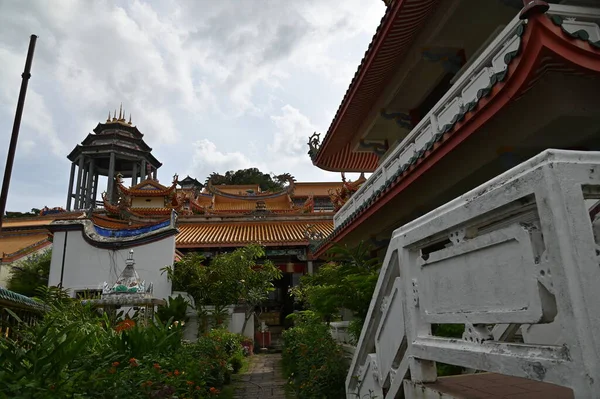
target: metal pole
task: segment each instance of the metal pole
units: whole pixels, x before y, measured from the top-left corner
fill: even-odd
[[[1,231],[2,221],[5,211],[9,186],[11,177],[19,131],[28,83],[31,76],[31,68],[37,37],[36,35],[31,35],[24,71],[22,75],[22,82],[19,96],[17,106],[9,148],[1,192],[0,195],[0,229]]]

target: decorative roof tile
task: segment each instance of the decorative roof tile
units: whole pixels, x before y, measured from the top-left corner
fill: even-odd
[[[296,221],[292,222],[262,221],[264,222],[236,223],[212,223],[182,224],[178,225],[179,233],[176,238],[177,247],[206,247],[224,245],[245,245],[251,243],[259,243],[263,245],[298,244],[305,244],[309,242],[305,232],[311,228],[322,233],[326,236],[333,232],[333,221],[306,222]]]

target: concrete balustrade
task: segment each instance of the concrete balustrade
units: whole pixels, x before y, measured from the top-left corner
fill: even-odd
[[[418,397],[416,387],[437,381],[435,361],[572,388],[575,398],[596,398],[600,389],[600,303],[597,299],[597,288],[600,283],[599,250],[600,218],[588,211],[590,201],[600,199],[600,152],[548,150],[481,186],[395,231],[392,238],[346,382],[348,398],[362,397],[395,398],[403,391],[406,398]],[[465,331],[461,340],[432,335],[432,324],[465,324]],[[525,343],[512,343],[509,332],[521,328]],[[544,326],[553,326],[551,335],[545,333]],[[536,334],[530,333],[534,327],[540,327]]]

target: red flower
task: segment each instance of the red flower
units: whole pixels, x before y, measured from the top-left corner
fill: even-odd
[[[129,360],[130,366],[135,367],[139,366],[138,365],[138,363],[136,359],[134,358],[132,358]]]
[[[180,374],[179,370],[176,369],[174,372],[175,377],[176,376],[179,376],[181,373]]]
[[[161,367],[160,366],[158,363],[154,363],[153,366],[156,370],[160,370]]]
[[[121,364],[117,361],[116,361],[112,363],[112,364],[113,367],[117,367]]]
[[[191,385],[190,386],[194,385],[194,382],[192,381],[187,381],[187,385]]]
[[[134,320],[129,319],[125,319],[118,323],[115,329],[116,332],[120,332],[125,330],[129,330],[133,328],[136,324]]]

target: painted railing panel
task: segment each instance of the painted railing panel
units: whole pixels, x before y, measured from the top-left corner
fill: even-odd
[[[498,80],[498,76],[506,72],[510,63],[520,50],[523,32],[526,22],[521,21],[517,15],[460,77],[456,82],[415,128],[386,157],[378,168],[354,195],[334,216],[334,229],[339,227],[364,205],[368,204],[371,197],[379,190],[383,189],[387,181],[394,178],[397,174],[415,162],[421,154],[430,149],[444,131],[453,126],[459,116],[476,105],[483,93],[487,92]],[[572,6],[552,5],[547,15],[560,18],[560,24],[564,30],[574,36],[580,37],[587,36],[589,43],[600,48],[600,9]]]
[[[600,152],[585,152],[548,150],[485,184],[395,231],[392,238],[346,382],[348,398],[365,397],[394,398],[407,386],[405,393],[409,396],[414,383],[433,382],[437,379],[435,361],[565,386],[573,389],[576,398],[595,397],[600,387],[600,335],[600,303],[597,299],[597,286],[600,281],[597,252],[600,247],[600,216],[589,213],[587,200],[600,198]],[[431,324],[465,324],[462,340],[432,335]],[[552,336],[545,336],[543,327],[536,335],[524,333],[525,343],[518,344],[508,340],[521,325],[529,329],[554,325]]]

